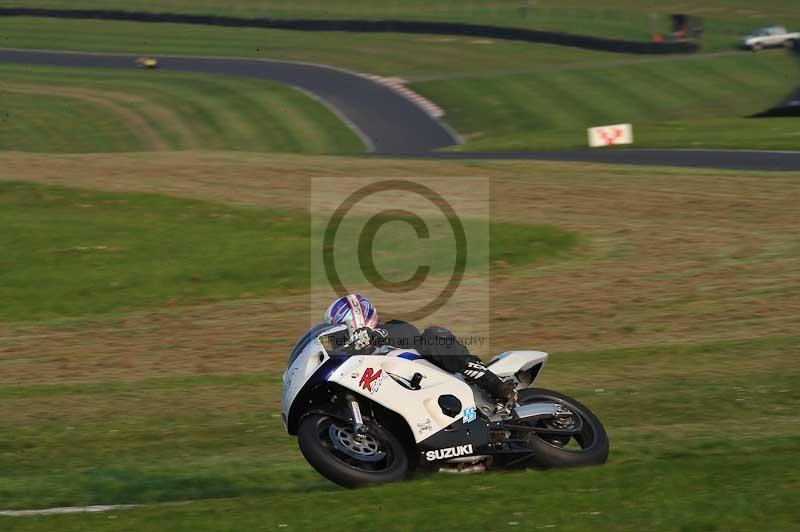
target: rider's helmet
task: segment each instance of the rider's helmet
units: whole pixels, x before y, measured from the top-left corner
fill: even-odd
[[[379,318],[378,313],[373,303],[366,298],[358,294],[349,294],[334,301],[325,312],[323,319],[326,323],[337,325],[343,324],[347,324],[350,330],[356,330],[366,326],[372,329],[378,328],[379,323]]]

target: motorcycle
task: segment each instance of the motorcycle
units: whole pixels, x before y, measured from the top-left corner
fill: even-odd
[[[559,392],[531,387],[547,361],[548,354],[540,351],[508,351],[495,356],[487,367],[502,379],[515,382],[518,396],[514,405],[498,404],[479,388],[423,359],[414,349],[395,349],[381,354],[363,355],[346,354],[350,334],[346,325],[320,324],[308,330],[293,347],[283,381],[281,416],[288,433],[297,437],[301,452],[314,469],[334,483],[351,488],[401,480],[414,470],[456,473],[477,473],[489,470],[521,468],[555,468],[598,465],[606,462],[609,450],[608,436],[598,417],[577,400]]]

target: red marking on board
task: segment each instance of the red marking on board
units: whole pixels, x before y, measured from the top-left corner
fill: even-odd
[[[601,129],[599,132],[600,137],[605,141],[607,145],[611,145],[615,144],[617,140],[623,136],[623,130],[620,128],[613,128],[609,130],[607,129]]]
[[[373,392],[372,386],[373,382],[382,376],[382,370],[378,370],[378,371],[374,373],[372,368],[367,368],[361,378],[359,385],[364,389],[368,391]]]

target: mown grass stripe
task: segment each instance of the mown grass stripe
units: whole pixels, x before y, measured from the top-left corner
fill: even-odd
[[[0,131],[0,147],[25,151],[56,152],[70,152],[81,151],[81,146],[92,146],[95,151],[117,151],[126,149],[132,151],[144,149],[143,139],[129,128],[120,125],[115,115],[110,113],[108,107],[99,105],[99,101],[91,102],[84,99],[53,95],[5,92],[4,102],[10,106],[8,127]]]
[[[267,93],[259,94],[250,94],[246,91],[242,91],[239,98],[234,104],[242,114],[248,112],[259,115],[259,134],[278,146],[278,151],[293,152],[302,151],[304,147],[302,142],[297,138],[295,125],[289,119],[287,110],[291,105],[288,93],[276,94]],[[256,136],[244,140],[249,143],[260,141]],[[312,151],[314,148],[309,143],[308,148]]]
[[[65,112],[65,104],[57,99],[64,95],[87,101],[91,100],[104,109],[81,116],[79,124],[98,130],[91,135],[69,135],[59,127],[21,130],[45,136],[37,139],[13,139],[22,150],[34,145],[42,146],[39,151],[99,152],[106,151],[138,151],[144,149],[195,149],[334,153],[340,151],[363,151],[360,140],[336,115],[319,102],[289,87],[275,83],[243,78],[223,78],[183,73],[81,70],[55,68],[2,66],[0,70],[9,83],[25,83],[41,94],[36,111],[37,120],[54,121],[54,116]],[[119,118],[112,124],[106,118],[112,109]],[[139,138],[134,142],[122,141],[135,133]],[[122,130],[119,134],[109,132],[110,127]],[[60,91],[50,97],[43,93]]]
[[[466,137],[481,131],[480,141],[456,149],[516,150],[585,146],[585,127],[620,122],[632,122],[637,131],[645,130],[646,136],[635,135],[639,142],[644,138],[668,139],[667,146],[698,145],[745,147],[750,143],[759,147],[769,147],[771,137],[781,147],[790,145],[790,122],[758,122],[739,128],[741,135],[730,136],[722,119],[738,119],[765,109],[779,101],[800,82],[795,61],[779,51],[755,55],[719,56],[682,61],[661,61],[605,67],[601,64],[580,69],[468,79],[454,79],[414,83],[411,87],[447,109],[449,121]],[[687,121],[686,128],[670,128],[668,123],[659,129],[655,121]],[[698,127],[690,127],[696,120]]]

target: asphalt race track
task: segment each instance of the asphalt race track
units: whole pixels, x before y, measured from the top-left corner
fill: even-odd
[[[286,83],[303,90],[327,104],[361,136],[373,154],[403,157],[447,159],[489,159],[540,160],[711,168],[775,171],[800,171],[800,152],[743,150],[692,150],[616,149],[510,152],[495,153],[479,152],[432,152],[437,149],[458,144],[458,137],[444,122],[429,115],[418,106],[387,87],[355,73],[323,65],[273,60],[182,56],[152,56],[159,60],[160,69],[253,77]],[[75,67],[135,68],[136,55],[0,49],[0,62]]]
[[[451,159],[536,160],[620,164],[646,165],[774,171],[800,171],[800,152],[786,151],[704,149],[623,149],[617,148],[609,149],[604,148],[591,150],[532,151],[524,152],[440,152],[422,156],[440,159]]]

